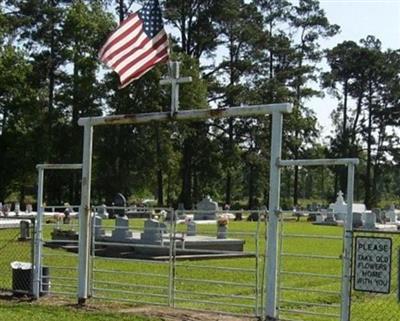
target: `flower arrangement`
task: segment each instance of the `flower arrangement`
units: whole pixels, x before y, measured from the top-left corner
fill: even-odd
[[[227,215],[220,215],[222,216],[218,217],[217,221],[217,225],[220,226],[224,226],[228,225],[229,221],[229,219]]]

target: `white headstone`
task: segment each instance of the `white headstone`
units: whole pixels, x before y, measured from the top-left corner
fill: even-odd
[[[20,205],[17,201],[14,206],[14,211],[16,216],[19,216],[20,210]]]
[[[336,203],[330,204],[329,208],[332,210],[335,215],[336,219],[340,220],[344,220],[344,216],[346,212],[347,214],[347,205],[344,200],[342,191],[339,191],[337,195],[337,198],[335,202]]]
[[[337,198],[335,203],[330,204],[329,209],[331,209],[335,214],[336,219],[339,220],[343,220],[344,222],[344,218],[347,213],[347,204],[344,200],[343,193],[339,190]],[[353,203],[352,210],[353,213],[359,213],[363,214],[366,210],[366,208],[365,204],[357,203]]]

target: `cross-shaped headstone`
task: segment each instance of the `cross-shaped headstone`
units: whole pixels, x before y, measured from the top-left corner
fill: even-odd
[[[175,116],[174,115],[179,109],[179,85],[183,83],[188,83],[192,81],[192,77],[180,77],[180,62],[174,61],[169,63],[169,77],[160,81],[160,85],[171,85],[171,116]]]

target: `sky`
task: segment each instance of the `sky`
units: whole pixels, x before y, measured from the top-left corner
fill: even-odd
[[[347,40],[352,40],[356,42],[369,35],[373,35],[380,40],[384,49],[400,49],[400,0],[320,0],[320,6],[325,12],[327,17],[331,23],[338,24],[341,28],[340,34],[328,40],[321,41],[322,48],[332,48],[337,44]],[[323,126],[323,136],[329,134],[331,126],[330,114],[337,104],[336,100],[326,94],[324,98],[316,98],[311,100],[307,105],[313,109],[317,115],[319,123]],[[323,63],[322,68],[326,67]]]

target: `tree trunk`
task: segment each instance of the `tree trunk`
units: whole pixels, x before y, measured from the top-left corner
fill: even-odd
[[[369,84],[368,108],[368,117],[367,140],[367,162],[366,166],[365,185],[365,199],[364,201],[368,209],[369,208],[370,208],[372,202],[371,195],[371,180],[372,150],[372,83]]]
[[[55,77],[55,27],[54,18],[55,17],[51,16],[51,23],[50,46],[50,57],[48,73],[48,77],[49,81],[48,86],[48,117],[47,136],[48,138],[46,144],[46,152],[45,159],[51,163],[52,129],[53,114],[54,104],[54,99]],[[55,5],[55,2],[56,1],[52,0],[51,5],[54,9]]]
[[[225,203],[227,204],[231,204],[232,196],[232,179],[231,166],[231,162],[228,162],[229,165],[227,169],[226,185],[225,194]],[[232,153],[234,141],[233,143],[234,136],[233,131],[233,122],[232,118],[229,118],[228,123],[228,151],[229,155],[227,155],[227,157],[231,157],[230,153]]]
[[[191,142],[187,139],[185,139],[183,149],[182,172],[182,189],[180,194],[179,201],[184,204],[185,209],[189,209],[192,208],[192,153]]]
[[[161,153],[161,144],[160,131],[160,127],[157,123],[155,130],[156,130],[156,144],[157,164],[158,169],[157,172],[157,203],[159,207],[162,207],[164,203],[163,188],[163,172],[161,166],[161,161],[160,157]]]
[[[346,79],[344,83],[344,94],[343,113],[343,126],[342,130],[343,136],[343,141],[345,145],[344,147],[347,147],[347,144],[346,144],[348,137],[346,137],[347,131],[347,110],[348,92],[348,80]],[[345,157],[346,157],[347,151],[345,148],[343,155]]]
[[[254,173],[253,166],[250,166],[249,171],[249,182],[248,180],[249,187],[248,206],[249,209],[254,209]]]
[[[298,205],[298,187],[299,175],[299,171],[298,166],[295,166],[294,169],[294,178],[293,201],[293,205],[296,206]],[[294,158],[297,159],[297,157]]]
[[[120,24],[124,19],[124,0],[119,0],[118,8],[119,20]]]
[[[229,168],[227,172],[226,183],[226,191],[225,204],[231,204],[231,190],[232,178],[230,169]]]

